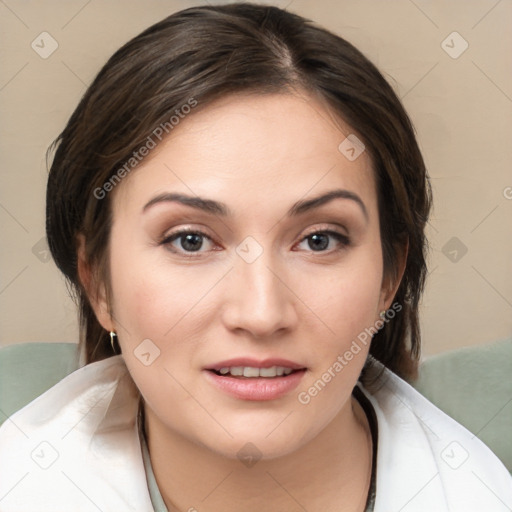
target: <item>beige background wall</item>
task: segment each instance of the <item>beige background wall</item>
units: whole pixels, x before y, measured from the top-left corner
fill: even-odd
[[[311,18],[354,43],[376,63],[395,88],[412,117],[433,183],[435,207],[429,231],[432,247],[429,279],[422,310],[425,355],[468,345],[483,344],[512,335],[512,73],[510,56],[512,48],[512,0],[390,0],[316,0],[277,0],[272,3]],[[44,248],[45,152],[48,145],[56,137],[99,68],[119,46],[151,24],[177,10],[202,3],[193,1],[91,0],[66,1],[4,0],[0,1],[0,231],[0,345],[30,341],[73,341],[77,339],[75,307],[69,298],[64,282]],[[59,47],[46,59],[39,55],[52,49],[52,44]]]

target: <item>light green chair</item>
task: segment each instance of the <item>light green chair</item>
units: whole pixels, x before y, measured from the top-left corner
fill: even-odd
[[[9,416],[24,406],[78,368],[78,358],[77,343],[24,343],[0,347],[0,424],[4,422]]]
[[[420,376],[414,387],[439,408],[464,426],[484,442],[501,460],[512,474],[512,338],[490,344],[464,348],[430,357],[420,366]]]
[[[430,357],[423,362],[420,368],[420,376],[414,387],[438,407],[463,425],[492,449],[512,473],[512,339],[504,341],[482,346],[461,349]],[[58,382],[78,367],[77,345],[73,343],[26,343],[0,347],[0,424],[15,412]]]

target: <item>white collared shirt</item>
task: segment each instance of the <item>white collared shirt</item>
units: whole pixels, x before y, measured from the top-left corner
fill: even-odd
[[[0,512],[96,512],[153,511],[142,456],[137,421],[139,394],[120,355],[80,368],[9,418],[0,428]],[[378,424],[378,439],[375,512],[496,512],[512,510],[512,478],[502,463],[479,439],[432,404],[402,379],[385,368],[372,388],[357,384],[373,406]]]

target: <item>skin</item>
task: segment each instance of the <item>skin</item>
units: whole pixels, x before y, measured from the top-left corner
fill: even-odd
[[[364,510],[371,468],[371,441],[366,416],[351,394],[370,348],[366,346],[305,406],[296,397],[315,383],[363,331],[379,320],[379,312],[389,307],[400,281],[390,282],[384,275],[375,182],[370,158],[366,152],[350,162],[337,148],[352,129],[332,115],[323,103],[304,93],[272,95],[239,95],[222,99],[184,118],[167,139],[114,190],[110,252],[112,305],[107,305],[104,285],[91,299],[100,323],[108,330],[115,330],[128,368],[145,401],[146,431],[155,476],[169,510],[232,511]],[[308,368],[298,388],[277,400],[251,401],[234,398],[213,387],[204,376],[204,366],[238,356],[287,358]],[[159,202],[143,211],[143,207],[154,197],[168,191],[225,202],[232,215],[224,216],[208,213],[174,202]],[[312,198],[335,189],[346,189],[357,195],[365,205],[366,215],[355,200],[339,198],[297,216],[286,215],[295,202]],[[184,237],[162,244],[162,239],[185,228],[207,233],[198,252],[187,251]],[[253,263],[247,263],[235,250],[250,235],[264,251]],[[147,367],[133,353],[146,338],[159,348],[161,354]],[[246,467],[237,457],[237,452],[250,441],[263,456],[253,467]],[[348,237],[348,246],[325,234],[320,239],[327,245],[314,252],[310,233],[328,230]],[[91,288],[91,272],[80,256],[80,276]]]

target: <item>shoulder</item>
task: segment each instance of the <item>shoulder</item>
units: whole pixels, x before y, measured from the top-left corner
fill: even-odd
[[[379,376],[369,385],[358,384],[372,404],[376,414],[378,426],[377,469],[377,497],[375,511],[395,509],[406,511],[454,511],[509,510],[512,506],[512,478],[503,464],[478,438],[430,402],[404,380],[374,361],[372,372]]]
[[[52,511],[71,509],[78,511],[99,510],[151,510],[140,449],[140,444],[135,425],[138,405],[138,393],[122,360],[119,356],[85,366],[70,375],[5,421],[0,430],[0,509],[4,512],[25,510]]]

